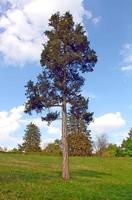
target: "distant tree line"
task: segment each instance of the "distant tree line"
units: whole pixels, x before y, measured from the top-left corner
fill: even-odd
[[[76,125],[76,123],[73,123],[73,118],[72,121],[72,128],[70,128],[70,126],[71,122],[68,122],[68,125],[69,133],[67,137],[68,143],[68,147],[69,155],[72,156],[89,156],[110,157],[126,157],[124,156],[132,157],[132,127],[128,133],[128,137],[122,141],[122,143],[119,147],[118,145],[109,143],[105,133],[97,137],[97,139],[94,143],[91,138],[90,130],[87,130],[87,127],[85,123],[79,122],[78,123],[82,123],[83,125],[78,127],[77,129]],[[40,147],[41,141],[41,136],[39,128],[35,125],[35,124],[31,123],[27,125],[23,139],[22,145],[18,145],[18,148],[13,148],[10,152],[17,153],[26,153],[41,152],[42,154],[49,155],[62,155],[62,141],[58,139],[57,139],[52,143],[48,144],[45,148]],[[4,148],[0,147],[0,152],[9,152],[5,146]],[[74,124],[74,128],[73,129],[73,124]]]
[[[132,127],[128,133],[128,137],[122,141],[121,145],[119,146],[118,146],[115,144],[109,144],[107,138],[105,134],[103,134],[97,138],[96,142],[94,143],[95,151],[96,149],[95,154],[101,157],[113,156],[122,157],[127,156],[132,157]]]

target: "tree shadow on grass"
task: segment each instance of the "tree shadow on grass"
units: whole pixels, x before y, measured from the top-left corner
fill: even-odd
[[[18,182],[21,181],[28,181],[30,182],[40,180],[40,181],[45,180],[56,180],[61,177],[61,172],[59,171],[51,172],[53,171],[43,172],[29,172],[25,171],[25,172],[18,171],[14,171],[14,172],[1,175],[0,176],[0,182],[3,183],[17,182],[18,180]]]
[[[85,177],[88,178],[86,177],[97,178],[101,178],[105,176],[110,176],[111,174],[103,172],[102,172],[91,170],[81,169],[83,170],[78,170],[72,171],[71,175],[73,176],[71,177]]]
[[[61,177],[62,172],[58,170],[54,171],[49,171],[39,172],[31,171],[33,172],[27,171],[19,171],[15,170],[10,173],[5,174],[1,175],[0,176],[0,181],[1,183],[10,182],[16,182],[21,180],[22,181],[27,181],[31,182],[35,180],[35,181],[47,180],[51,181],[61,179],[62,175]],[[83,169],[82,170],[78,170],[72,171],[72,169],[70,174],[72,179],[77,179],[82,177],[83,178],[101,178],[105,176],[110,176],[110,174],[103,172],[96,171]]]

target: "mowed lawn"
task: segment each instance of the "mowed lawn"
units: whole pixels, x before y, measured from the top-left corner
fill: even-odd
[[[61,175],[61,157],[55,157],[39,155],[24,155],[1,153],[0,156],[0,200],[20,200],[18,199],[27,200],[132,200],[132,158],[109,158],[99,159],[101,158],[74,157],[70,158],[71,179],[67,182],[62,180]]]

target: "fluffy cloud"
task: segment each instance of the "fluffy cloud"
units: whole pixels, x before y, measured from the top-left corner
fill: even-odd
[[[42,139],[44,142],[45,143],[53,142],[56,138],[60,138],[61,134],[60,122],[55,122],[48,126],[47,123],[42,121],[41,118],[36,118],[32,117],[28,118],[25,119],[24,112],[24,106],[17,106],[19,107],[15,107],[8,111],[1,111],[0,114],[0,146],[5,146],[9,148],[16,146],[19,142],[19,144],[22,143],[22,139],[24,134],[24,131],[27,125],[32,122],[33,123],[39,127],[42,135]]]
[[[2,0],[1,5],[3,12],[1,10],[0,25],[0,52],[3,56],[6,62],[16,62],[22,63],[26,61],[39,61],[40,54],[42,47],[42,41],[47,39],[42,36],[44,30],[48,29],[48,20],[52,14],[58,11],[62,13],[67,12],[65,11],[70,11],[73,15],[75,22],[83,22],[83,16],[87,16],[87,18],[91,20],[95,25],[100,21],[100,17],[94,17],[90,11],[85,10],[83,4],[83,0],[71,0],[64,0],[65,1],[59,0],[20,0],[22,1],[14,0]]]
[[[22,117],[24,108],[23,106],[18,106],[20,107],[15,107],[8,112],[6,111],[1,111],[0,114],[0,141],[14,141],[14,142],[18,140],[14,137],[10,135],[15,132],[19,129],[21,125],[21,121],[20,121]]]
[[[123,49],[121,53],[121,55],[123,59],[122,64],[121,71],[126,72],[130,72],[128,73],[132,72],[132,43],[124,45]]]
[[[121,145],[121,144],[124,138],[125,139],[128,135],[128,131],[118,131],[120,132],[116,132],[112,135],[113,136],[109,135],[109,142],[112,143],[119,145]]]
[[[108,131],[117,129],[123,127],[126,123],[122,116],[121,117],[121,113],[119,112],[115,113],[109,113],[105,114],[102,116],[98,117],[94,119],[94,123],[93,121],[90,125],[91,130],[95,133],[97,134],[108,133]]]
[[[0,112],[0,136],[6,134],[11,133],[17,130],[20,126],[20,119],[21,119],[24,108],[23,106],[19,106],[21,107],[16,107],[12,109],[8,112],[4,111]]]
[[[101,116],[95,118],[94,120],[95,121],[90,124],[90,128],[92,132],[92,138],[94,142],[97,138],[99,136],[102,134],[106,134],[107,138],[110,143],[113,143],[119,145],[121,144],[123,139],[127,136],[127,132],[129,131],[124,130],[126,123],[125,119],[122,116],[120,112],[115,112],[117,113],[107,113]],[[120,128],[122,128],[122,132],[121,130]]]
[[[41,118],[33,118],[33,117],[25,119],[23,111],[24,111],[24,106],[17,106],[19,107],[15,107],[8,111],[1,111],[0,114],[0,146],[5,146],[9,148],[12,147],[16,146],[17,144],[22,142],[22,138],[24,134],[24,128],[25,130],[27,124],[31,123],[31,122],[37,125],[40,129],[42,136],[42,145],[52,142],[57,138],[61,138],[61,125],[60,121],[53,122],[49,127],[46,122],[42,122]],[[115,142],[118,144],[127,135],[127,131],[121,132],[117,130],[125,125],[126,123],[125,121],[121,115],[122,114],[118,112],[116,113],[108,113],[94,119],[94,122],[90,124],[90,128],[92,131],[92,135],[94,139],[95,134],[96,135],[104,133],[109,133],[109,131],[113,131],[109,138],[111,142]]]

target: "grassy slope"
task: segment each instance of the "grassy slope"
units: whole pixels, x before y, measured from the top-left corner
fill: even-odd
[[[0,154],[0,200],[20,200],[18,199],[27,200],[132,200],[132,158],[113,158],[109,159],[89,158],[70,158],[70,162],[71,174],[72,177],[70,181],[66,182],[61,179],[61,158],[57,157],[51,157],[39,155],[26,155],[4,154]]]

